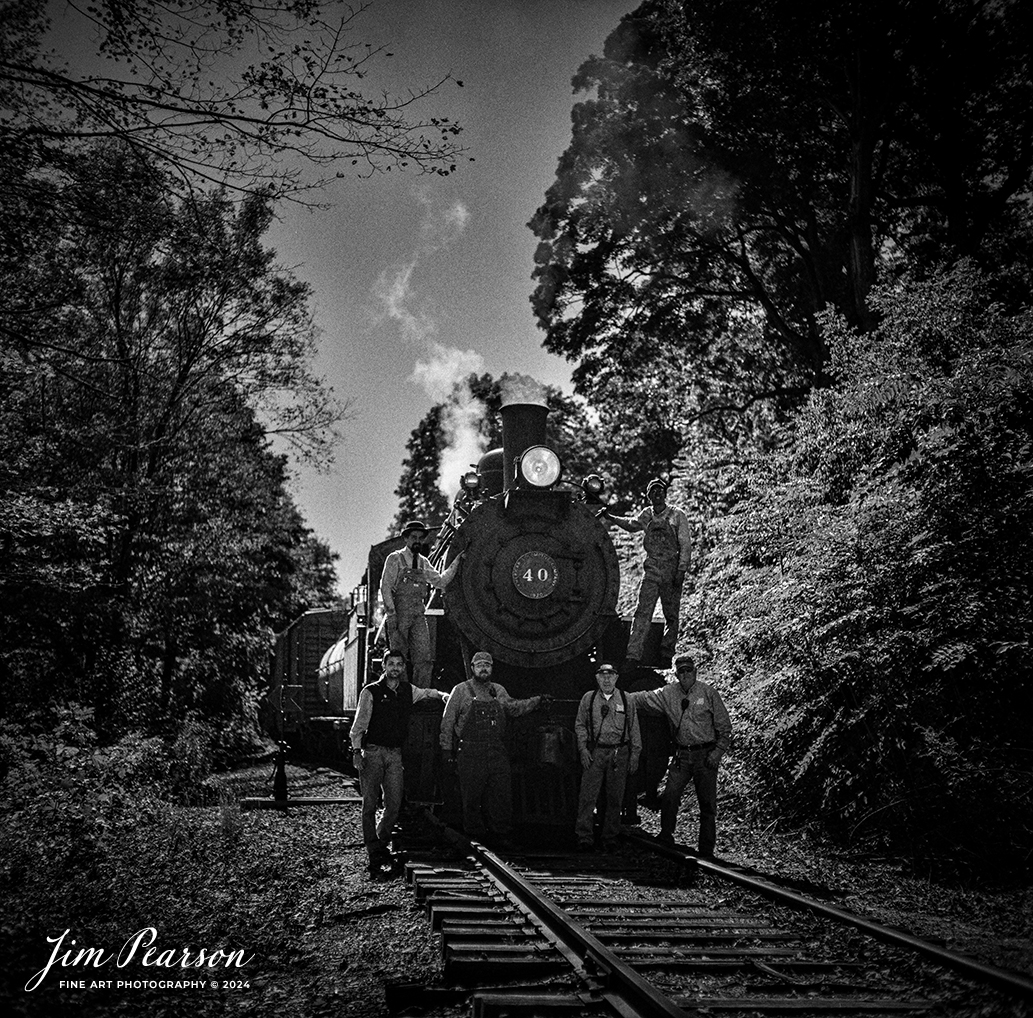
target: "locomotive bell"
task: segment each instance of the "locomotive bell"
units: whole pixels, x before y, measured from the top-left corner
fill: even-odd
[[[504,491],[522,485],[517,476],[517,465],[523,453],[530,447],[546,445],[546,420],[550,411],[546,405],[534,403],[512,403],[501,406],[503,440],[504,480]]]

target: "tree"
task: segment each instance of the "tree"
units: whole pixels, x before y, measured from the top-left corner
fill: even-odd
[[[305,287],[276,267],[260,239],[271,217],[267,202],[254,195],[237,204],[218,192],[181,201],[171,197],[164,174],[121,147],[104,146],[79,160],[59,189],[62,207],[45,226],[38,254],[6,273],[3,358],[0,379],[5,395],[0,424],[5,466],[0,493],[0,532],[12,567],[0,586],[5,618],[12,620],[0,646],[0,663],[8,680],[8,706],[47,694],[78,698],[97,708],[97,722],[108,736],[135,724],[172,724],[194,709],[240,720],[266,655],[268,635],[299,609],[332,597],[330,554],[306,529],[286,491],[285,462],[267,449],[270,433],[284,434],[309,456],[325,456],[341,409],[306,366],[314,343]]]
[[[369,3],[353,7],[302,0],[278,0],[261,6],[237,0],[206,5],[176,1],[160,5],[103,0],[84,9],[73,3],[43,5],[31,0],[13,0],[0,10],[0,93],[6,113],[0,117],[0,146],[62,169],[81,144],[107,138],[131,146],[150,162],[172,171],[183,186],[199,180],[294,198],[353,167],[364,176],[396,167],[441,174],[451,173],[461,152],[455,140],[461,129],[448,117],[412,114],[453,78],[448,74],[433,84],[396,96],[374,89],[363,92],[379,58],[392,56],[384,47],[349,41]],[[45,50],[53,24],[49,13],[61,8],[58,49]],[[95,40],[95,52],[82,54],[83,41]],[[315,180],[306,179],[306,167],[315,170]]]
[[[783,816],[819,818],[844,837],[876,837],[910,849],[916,856],[1012,865],[1029,856],[1029,831],[1015,823],[1033,793],[1023,758],[1031,696],[1033,451],[1033,329],[1028,311],[1010,315],[996,301],[997,283],[966,265],[935,279],[872,291],[881,328],[865,335],[831,314],[825,323],[836,384],[810,397],[783,444],[752,473],[749,492],[720,525],[688,613],[728,682],[736,682],[743,752],[760,778],[759,789]]]
[[[794,3],[646,0],[607,40],[604,57],[588,60],[574,79],[575,89],[595,92],[574,110],[572,141],[531,227],[539,239],[532,301],[548,349],[578,362],[575,386],[594,405],[616,377],[644,393],[633,408],[646,415],[648,380],[659,369],[681,370],[681,404],[672,416],[675,430],[707,417],[728,428],[728,418],[765,400],[777,416],[799,404],[811,386],[828,384],[828,359],[818,315],[832,307],[862,329],[877,324],[867,296],[873,284],[902,270],[970,256],[991,265],[1012,258],[1016,279],[1029,279],[1028,250],[1015,241],[1026,225],[1033,147],[1030,11],[1022,3],[978,4],[962,0],[801,7]],[[1009,300],[1021,299],[1021,285],[1008,286]]]

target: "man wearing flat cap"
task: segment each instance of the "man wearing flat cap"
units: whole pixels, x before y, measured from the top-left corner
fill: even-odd
[[[547,694],[524,699],[513,699],[502,685],[492,681],[493,659],[489,653],[480,650],[471,657],[471,678],[456,685],[449,696],[440,726],[440,743],[446,762],[456,764],[462,804],[464,830],[468,837],[504,849],[511,847],[512,811],[511,771],[507,749],[503,740],[507,717],[525,714],[552,700]]]
[[[731,745],[731,724],[728,713],[716,689],[709,684],[698,680],[694,658],[683,654],[675,659],[676,681],[654,690],[629,693],[628,697],[640,712],[664,715],[669,722],[674,736],[675,748],[660,801],[661,827],[658,840],[666,844],[673,844],[678,811],[686,787],[693,782],[699,809],[698,855],[712,857],[716,845],[717,787],[720,761]]]
[[[643,545],[645,553],[644,572],[626,657],[626,665],[630,668],[637,666],[642,659],[645,640],[651,624],[656,603],[660,600],[665,620],[665,629],[661,644],[661,664],[669,665],[676,648],[682,587],[690,563],[691,543],[691,528],[687,517],[682,509],[666,504],[668,482],[656,477],[647,484],[646,493],[649,504],[633,517],[619,517],[604,512],[605,517],[627,532],[644,531]]]
[[[412,667],[412,685],[421,689],[431,686],[432,660],[429,631],[424,612],[430,586],[442,589],[450,582],[459,566],[462,554],[441,574],[419,550],[428,536],[428,528],[422,520],[412,520],[405,523],[401,532],[405,545],[387,556],[381,578],[380,589],[386,613],[386,627],[390,650],[405,655]]]

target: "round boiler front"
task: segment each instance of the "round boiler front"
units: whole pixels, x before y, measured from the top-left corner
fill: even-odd
[[[459,573],[445,592],[445,614],[475,650],[488,650],[498,660],[523,667],[548,667],[568,661],[592,647],[615,616],[619,587],[619,568],[616,554],[606,530],[585,506],[562,491],[513,490],[483,503],[468,516],[459,531],[457,547],[467,551]]]

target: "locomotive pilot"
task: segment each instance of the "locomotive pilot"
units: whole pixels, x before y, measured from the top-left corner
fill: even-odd
[[[717,786],[720,761],[731,745],[731,721],[721,698],[713,686],[698,680],[693,657],[679,654],[675,662],[677,681],[653,690],[629,693],[628,697],[640,712],[665,715],[673,731],[675,747],[663,792],[660,797],[661,829],[657,840],[673,845],[677,816],[684,791],[690,781],[694,784],[699,810],[698,854],[706,858],[713,855],[716,842]]]
[[[412,665],[412,685],[421,688],[430,687],[432,672],[432,659],[429,631],[424,612],[430,586],[443,590],[454,576],[461,560],[462,554],[441,574],[418,550],[428,536],[428,528],[421,520],[413,520],[406,523],[400,533],[406,545],[387,556],[381,579],[380,590],[386,612],[386,627],[390,649],[407,657]]]
[[[682,586],[690,563],[691,543],[691,529],[685,511],[667,504],[667,483],[658,477],[647,483],[646,494],[650,504],[633,517],[620,517],[604,512],[604,516],[627,532],[644,531],[643,543],[645,554],[644,571],[626,657],[626,665],[630,671],[640,663],[656,603],[660,600],[665,621],[665,629],[661,644],[661,664],[665,667],[670,665],[677,643]]]
[[[406,740],[413,703],[426,698],[442,698],[441,692],[432,688],[415,688],[405,680],[405,659],[396,651],[388,651],[383,657],[381,678],[361,689],[350,735],[354,764],[359,774],[362,793],[362,831],[372,876],[381,866],[392,862],[389,843],[401,806],[403,794],[403,771],[402,748]],[[383,810],[379,823],[376,818],[378,799],[382,794]]]
[[[585,693],[580,702],[574,727],[582,768],[581,783],[575,833],[578,851],[590,851],[593,846],[593,816],[600,791],[604,789],[605,803],[601,834],[603,851],[609,852],[615,849],[627,776],[637,769],[642,748],[639,725],[635,703],[622,691],[616,689],[617,671],[611,663],[599,662],[596,672],[597,689]]]
[[[449,696],[441,722],[440,743],[446,762],[456,763],[462,806],[464,830],[469,838],[483,842],[489,840],[496,848],[511,848],[512,810],[511,772],[507,749],[503,740],[507,716],[520,716],[552,701],[548,694],[524,699],[512,699],[504,687],[492,681],[493,659],[489,653],[480,650],[471,659],[472,678],[456,685]]]

